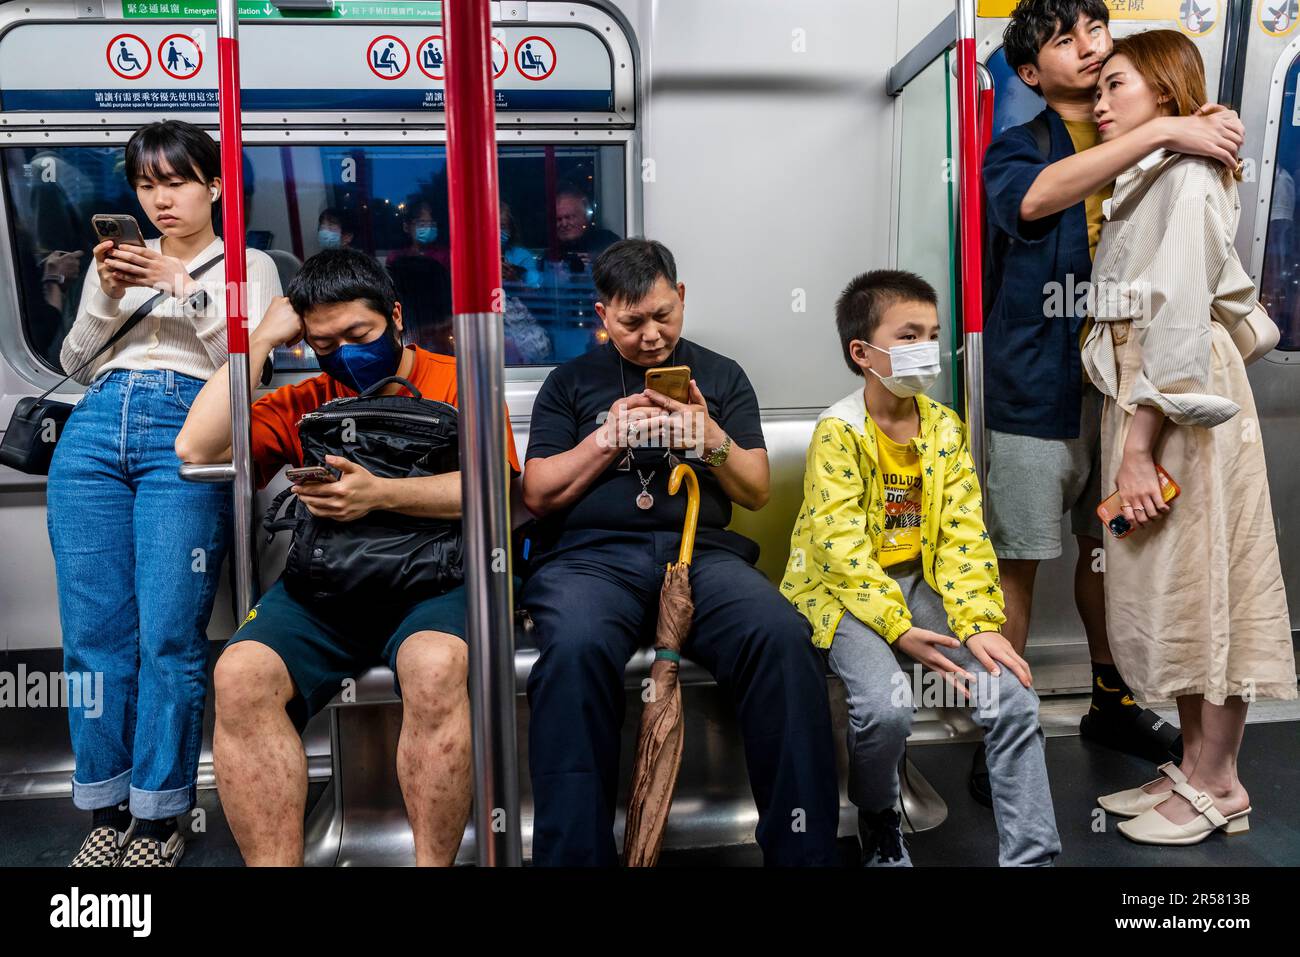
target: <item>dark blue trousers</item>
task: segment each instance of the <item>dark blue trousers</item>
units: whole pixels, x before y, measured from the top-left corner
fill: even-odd
[[[680,533],[575,531],[566,533],[525,585],[522,601],[532,617],[540,654],[528,680],[530,769],[535,807],[533,862],[542,866],[613,866],[619,862],[613,832],[619,769],[620,730],[624,717],[624,668],[639,645],[652,643],[665,564],[676,559]],[[734,533],[700,529],[690,575],[696,615],[684,654],[708,670],[737,708],[752,791],[760,817],[755,836],[769,865],[830,865],[836,863],[838,796],[825,667],[811,643],[809,624],[752,563],[758,546]]]

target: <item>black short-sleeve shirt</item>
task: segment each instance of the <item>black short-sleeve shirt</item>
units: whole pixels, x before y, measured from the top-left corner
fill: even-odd
[[[609,342],[554,369],[542,386],[533,406],[526,459],[543,458],[570,451],[598,427],[616,399],[643,391],[646,369],[624,360]],[[547,524],[556,532],[578,529],[660,531],[681,530],[685,515],[686,488],[670,497],[667,486],[670,468],[663,449],[637,449],[631,471],[618,471],[619,456],[566,512],[547,517]],[[731,438],[734,445],[745,449],[766,448],[757,398],[743,369],[735,361],[682,338],[667,365],[688,365],[708,407],[710,416]],[[701,501],[699,527],[724,529],[731,519],[731,503],[711,467],[678,451],[678,459],[692,467],[699,481]],[[642,488],[641,478],[648,479],[647,489],[655,500],[652,509],[638,509],[635,501]]]

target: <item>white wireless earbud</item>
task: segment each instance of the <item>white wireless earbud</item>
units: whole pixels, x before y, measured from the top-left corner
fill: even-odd
[[[216,201],[218,197],[218,190],[215,186],[210,188],[211,200]]]

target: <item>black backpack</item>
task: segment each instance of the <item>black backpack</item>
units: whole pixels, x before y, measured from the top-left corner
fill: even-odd
[[[1014,241],[1010,235],[992,225],[987,214],[987,202],[985,202],[984,245],[982,263],[983,297],[983,312],[986,323],[1000,290],[1007,252]],[[1044,161],[1048,161],[1051,154],[1050,138],[1051,132],[1045,109],[1026,124]]]
[[[283,490],[268,509],[263,523],[271,538],[282,529],[293,533],[282,579],[287,591],[299,601],[315,604],[345,597],[350,605],[362,602],[383,605],[420,600],[444,593],[464,581],[461,521],[418,517],[378,510],[350,523],[314,517],[289,489]],[[358,396],[335,399],[302,417],[298,425],[304,465],[325,465],[326,454],[348,459],[381,478],[426,477],[459,469],[458,410],[448,403],[425,399],[412,383],[395,375],[377,383]],[[412,396],[376,394],[393,381],[403,384]],[[282,518],[278,515],[286,503],[292,506]]]

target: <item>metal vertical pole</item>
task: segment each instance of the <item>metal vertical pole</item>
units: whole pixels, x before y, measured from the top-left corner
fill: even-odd
[[[459,435],[469,643],[475,798],[475,830],[479,863],[484,866],[518,866],[522,863],[515,719],[515,688],[510,531],[504,403],[504,345],[495,122],[491,59],[490,9],[488,0],[458,0],[445,4],[447,148],[454,325],[460,417]]]
[[[257,600],[259,584],[254,536],[253,499],[254,492],[251,453],[248,323],[245,311],[247,282],[242,155],[242,142],[237,13],[236,0],[219,0],[217,7],[219,88],[218,95],[222,190],[223,234],[232,436],[232,461],[234,469],[234,565],[236,600],[241,620]]]
[[[980,170],[980,127],[978,105],[976,34],[976,0],[956,0],[957,95],[958,99],[959,241],[961,273],[962,312],[964,331],[964,378],[966,397],[966,419],[969,447],[981,487],[986,484],[983,353],[983,309],[981,233],[982,225]]]

